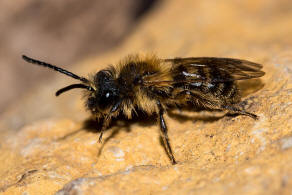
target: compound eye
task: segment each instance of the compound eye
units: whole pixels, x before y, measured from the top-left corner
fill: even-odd
[[[106,93],[105,91],[101,97],[100,96],[99,102],[98,104],[101,109],[105,109],[111,106],[112,106],[115,101],[115,99],[118,97],[115,97],[113,93],[110,91],[106,91]]]
[[[105,92],[103,96],[103,98],[108,99],[110,99],[112,96],[112,92],[108,91],[109,92]]]
[[[105,92],[102,99],[105,101],[109,101],[113,100],[113,93],[110,91],[106,91],[108,92]]]
[[[111,96],[110,92],[107,92],[105,95],[106,98],[109,98]]]

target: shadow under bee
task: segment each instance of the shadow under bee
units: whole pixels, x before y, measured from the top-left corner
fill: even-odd
[[[110,130],[110,135],[105,138],[102,143],[97,155],[99,157],[102,153],[103,149],[110,139],[114,138],[119,132],[121,130],[125,130],[123,131],[130,132],[131,130],[131,126],[134,124],[138,124],[139,126],[148,127],[155,125],[157,120],[157,115],[154,114],[150,116],[147,115],[141,111],[137,111],[137,114],[133,115],[132,119],[127,119],[124,115],[120,115],[117,117],[113,119],[108,128],[104,129],[106,131]],[[100,131],[102,127],[102,121],[98,122],[92,119],[89,119],[84,122],[83,130],[91,132],[100,133]],[[146,116],[147,120],[144,120]]]
[[[110,135],[107,136],[103,141],[98,152],[97,156],[100,157],[104,148],[108,142],[118,134],[120,130],[130,132],[132,124],[137,124],[143,127],[150,127],[156,125],[157,121],[157,114],[150,115],[150,116],[141,111],[137,111],[137,114],[133,115],[132,119],[127,119],[124,115],[120,115],[112,120],[109,126],[105,131],[110,131]],[[176,108],[171,108],[173,109],[168,110],[168,116],[180,122],[193,121],[215,122],[215,121],[219,120],[225,116],[224,113],[219,116],[212,115],[212,112],[208,115],[197,114],[196,116],[189,116],[183,112],[177,113],[172,111]],[[56,140],[61,141],[73,136],[82,131],[85,131],[94,133],[99,134],[102,127],[102,121],[97,121],[91,118],[86,119],[81,128],[69,133],[62,137]],[[171,157],[164,145],[160,135],[160,143],[170,160]],[[190,107],[182,108],[182,111],[194,110],[194,107]],[[199,111],[207,111],[205,110],[200,110],[196,109]]]
[[[197,108],[191,105],[179,109],[179,111],[176,109],[172,109],[168,111],[168,116],[180,122],[193,121],[193,122],[198,121],[202,121],[206,123],[210,122],[214,122],[219,120],[225,116],[227,115],[223,112],[219,110],[218,111],[214,110],[199,108]],[[195,113],[194,111],[195,109]]]

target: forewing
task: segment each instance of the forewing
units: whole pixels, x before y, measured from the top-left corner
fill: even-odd
[[[184,74],[188,74],[189,78],[192,75],[197,78],[190,78],[186,80],[205,81],[203,80],[211,79],[210,82],[225,82],[235,80],[244,80],[254,78],[262,77],[265,73],[261,71],[262,65],[252,62],[245,60],[236,59],[230,58],[203,57],[199,57],[197,58],[185,58],[165,59],[164,61],[172,64],[174,70],[178,70],[179,68],[188,70]],[[222,73],[225,75],[229,75],[224,78],[220,77],[222,74],[217,74],[218,73]],[[198,74],[192,74],[192,72],[198,72]],[[200,74],[200,72],[205,74]],[[216,77],[216,73],[218,76]]]

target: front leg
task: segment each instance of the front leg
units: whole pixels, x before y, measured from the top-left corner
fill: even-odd
[[[102,139],[104,131],[109,125],[111,121],[111,116],[109,113],[104,119],[103,121],[101,131],[100,129],[99,143],[102,143]]]
[[[177,163],[174,157],[171,146],[170,145],[168,136],[167,132],[168,130],[163,116],[164,112],[164,110],[159,100],[157,103],[157,105],[159,109],[159,119],[161,134],[162,139],[165,147],[170,158],[171,158],[172,164],[176,164]]]
[[[103,121],[102,127],[100,133],[99,139],[99,143],[103,142],[102,141],[102,138],[104,130],[108,127],[112,119],[112,114],[118,110],[122,101],[123,100],[120,100],[114,104],[110,111],[106,116]]]

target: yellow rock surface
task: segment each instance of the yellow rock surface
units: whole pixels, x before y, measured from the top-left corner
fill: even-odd
[[[292,190],[292,35],[292,5],[290,0],[274,1],[258,0],[236,1],[221,1],[217,3],[211,0],[199,1],[177,0],[163,2],[138,25],[135,32],[118,48],[99,58],[94,58],[78,63],[73,71],[81,75],[96,71],[130,53],[137,52],[156,52],[160,57],[212,56],[241,58],[264,64],[265,75],[261,80],[251,81],[242,86],[246,90],[247,110],[259,115],[260,119],[256,121],[244,116],[219,118],[207,116],[203,113],[180,113],[184,116],[171,115],[166,118],[169,129],[169,135],[178,164],[172,166],[160,142],[158,126],[152,121],[135,121],[124,124],[118,123],[105,132],[103,145],[98,143],[98,134],[93,129],[95,125],[83,125],[90,115],[84,109],[80,91],[76,90],[57,98],[53,97],[56,90],[73,81],[59,74],[57,79],[49,83],[41,83],[38,89],[28,91],[26,96],[18,99],[1,117],[0,156],[0,191],[5,194],[152,194],[159,193],[168,194],[289,194]]]

